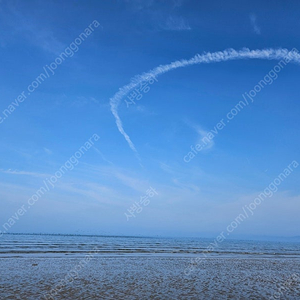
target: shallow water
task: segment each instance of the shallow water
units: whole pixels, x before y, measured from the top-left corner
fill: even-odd
[[[205,239],[179,239],[79,236],[65,236],[7,235],[1,240],[0,269],[0,299],[146,299],[280,299],[270,297],[276,293],[283,299],[300,299],[300,277],[291,277],[300,273],[299,243],[291,243],[240,241],[225,241],[203,259],[202,251],[213,241]],[[185,270],[192,267],[192,271],[186,274]],[[197,257],[202,259],[194,263]]]
[[[55,299],[267,299],[278,290],[279,286],[284,284],[293,273],[299,272],[300,263],[289,259],[251,259],[213,258],[207,259],[189,276],[184,276],[183,269],[189,262],[189,258],[167,257],[136,257],[127,256],[123,257],[97,257],[87,264],[70,280],[61,287],[54,289],[81,261],[77,258],[9,258],[0,260],[1,293],[1,299],[47,299],[42,296],[53,294]],[[281,299],[300,299],[300,289],[299,282],[292,284]]]

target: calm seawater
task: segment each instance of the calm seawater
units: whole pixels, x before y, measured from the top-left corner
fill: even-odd
[[[188,238],[161,238],[139,237],[98,236],[70,235],[34,235],[6,234],[1,237],[0,242],[0,257],[27,257],[31,255],[47,257],[58,256],[60,257],[85,255],[97,248],[98,255],[170,255],[191,256],[198,255],[204,252],[205,254],[213,257],[224,256],[239,256],[244,257],[248,256],[255,257],[279,257],[300,258],[300,242],[282,242],[231,240],[225,240],[221,243],[217,243],[212,239]],[[208,252],[208,246],[212,246],[210,250]]]

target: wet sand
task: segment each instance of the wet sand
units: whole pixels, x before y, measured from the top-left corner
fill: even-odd
[[[15,258],[1,258],[0,263],[0,274],[1,282],[0,299],[102,299],[280,299],[278,298],[269,298],[290,278],[293,273],[299,273],[300,267],[300,261],[292,259],[244,258],[209,258],[202,261],[189,276],[184,275],[184,269],[190,264],[191,258],[185,257],[132,256],[96,256],[75,271],[75,267],[79,265],[82,258],[78,257],[58,258]],[[294,282],[281,291],[281,299],[300,299],[300,282]],[[48,294],[47,298],[42,295]]]

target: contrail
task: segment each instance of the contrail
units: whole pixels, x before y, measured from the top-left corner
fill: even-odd
[[[161,65],[147,72],[132,78],[130,83],[122,87],[110,100],[111,111],[115,118],[118,129],[128,143],[130,147],[138,157],[138,153],[128,134],[124,131],[123,125],[118,113],[118,107],[123,97],[128,94],[131,90],[135,88],[150,77],[153,76],[155,77],[175,69],[196,64],[221,62],[224,61],[246,59],[257,59],[280,60],[287,58],[292,62],[300,64],[300,55],[295,47],[291,52],[287,49],[274,49],[252,50],[245,48],[241,50],[228,49],[223,51],[210,53],[198,54],[188,60],[179,60],[165,65]]]

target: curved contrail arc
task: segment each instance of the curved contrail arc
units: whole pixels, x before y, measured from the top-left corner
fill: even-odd
[[[288,57],[291,62],[300,64],[300,55],[297,49],[290,51],[287,49],[274,49],[252,50],[247,48],[240,50],[228,49],[223,51],[210,53],[198,54],[188,60],[179,60],[165,65],[161,65],[147,72],[132,78],[130,83],[122,87],[110,100],[111,111],[115,118],[117,127],[120,132],[128,143],[130,148],[138,155],[138,153],[128,134],[124,130],[122,122],[118,113],[118,107],[123,97],[143,82],[147,80],[151,76],[155,77],[175,69],[196,64],[221,62],[224,61],[246,59],[257,59],[280,60]]]

